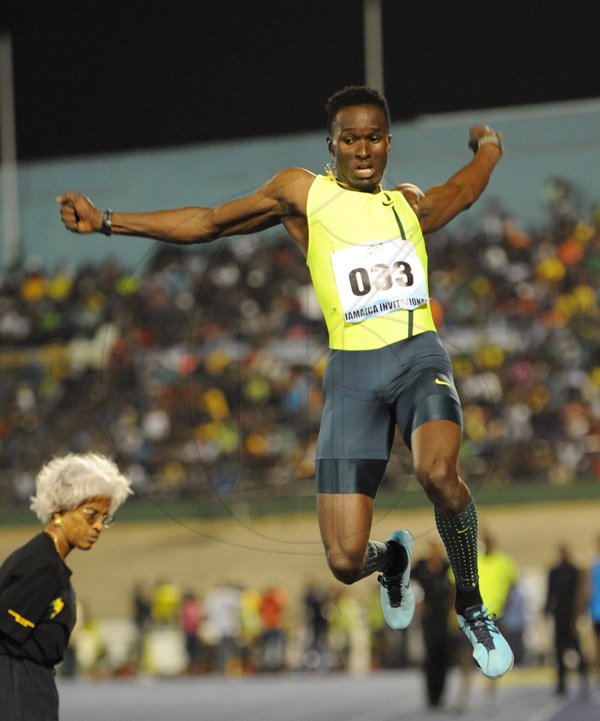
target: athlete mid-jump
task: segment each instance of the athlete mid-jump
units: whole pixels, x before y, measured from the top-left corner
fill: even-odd
[[[329,567],[337,579],[348,584],[380,571],[381,598],[386,621],[394,628],[406,628],[414,613],[414,599],[408,583],[413,540],[409,531],[397,531],[385,542],[370,540],[374,500],[388,460],[396,426],[412,453],[416,477],[433,505],[436,523],[455,575],[458,623],[472,644],[474,658],[486,677],[497,678],[512,668],[513,654],[487,611],[479,591],[477,561],[477,511],[469,490],[456,471],[462,435],[462,412],[454,385],[450,360],[439,339],[430,310],[425,235],[446,224],[480,197],[503,150],[500,135],[484,125],[471,128],[469,142],[474,158],[444,182],[423,192],[409,183],[385,191],[380,185],[391,146],[389,113],[386,100],[377,92],[362,86],[350,86],[333,95],[326,105],[329,123],[327,143],[332,162],[328,174],[319,176],[300,168],[285,168],[253,193],[215,207],[191,207],[140,213],[100,210],[82,194],[67,192],[59,198],[62,221],[69,230],[79,233],[96,232],[148,237],[171,243],[192,244],[258,231],[281,223],[304,252],[329,333],[330,354],[324,380],[324,405],[317,449],[316,474],[319,525]]]

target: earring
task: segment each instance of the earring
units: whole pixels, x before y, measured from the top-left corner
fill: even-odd
[[[56,517],[53,522],[53,525],[57,527],[60,527],[62,524],[62,518],[58,517]]]

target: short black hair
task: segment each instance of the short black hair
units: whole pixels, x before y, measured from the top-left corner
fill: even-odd
[[[391,122],[389,109],[386,98],[378,91],[372,88],[366,86],[350,85],[337,92],[330,96],[326,103],[325,108],[327,116],[327,127],[329,132],[331,132],[334,120],[340,109],[351,106],[369,104],[380,108],[385,114],[389,126]]]

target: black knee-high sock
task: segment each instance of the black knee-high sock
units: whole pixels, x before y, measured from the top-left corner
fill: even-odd
[[[463,614],[467,607],[482,603],[478,582],[478,519],[476,507],[472,496],[466,508],[455,516],[449,516],[435,506],[435,516],[437,528],[446,549],[447,555],[455,577],[456,591],[456,612]]]

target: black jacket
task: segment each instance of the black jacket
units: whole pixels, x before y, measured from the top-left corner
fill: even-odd
[[[71,572],[57,553],[52,540],[48,534],[42,532],[8,556],[0,568],[0,653],[19,658],[25,658],[46,666],[53,666],[62,660],[76,619],[75,595],[70,580]]]

